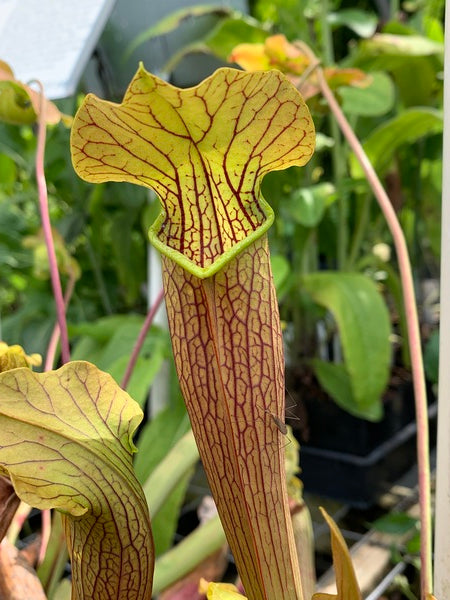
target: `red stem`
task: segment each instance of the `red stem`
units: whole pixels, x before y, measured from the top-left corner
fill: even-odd
[[[152,323],[156,313],[164,297],[164,290],[161,289],[149,311],[137,339],[124,375],[121,384],[122,389],[126,389],[130,379],[144,341],[148,331]]]
[[[411,363],[416,409],[418,474],[421,529],[421,599],[425,600],[432,591],[432,545],[431,504],[429,454],[429,439],[426,388],[424,374],[420,333],[411,266],[405,238],[393,207],[370,161],[348,122],[326,81],[321,68],[318,68],[317,74],[322,93],[326,99],[343,133],[361,165],[385,218],[391,233],[396,251],[403,293],[411,358]]]
[[[48,346],[46,354],[46,359],[45,364],[44,371],[48,371],[53,369],[54,361],[56,353],[57,346],[59,339],[60,333],[60,329],[58,323],[56,323],[53,330]],[[69,303],[74,289],[75,283],[75,278],[72,276],[70,276],[66,290],[64,296],[64,303],[66,310]]]
[[[40,91],[40,109],[38,117],[38,129],[37,148],[35,165],[40,209],[42,224],[47,251],[49,263],[50,274],[56,307],[57,317],[61,338],[61,348],[62,362],[65,363],[70,360],[70,354],[67,327],[65,315],[65,308],[53,239],[49,214],[47,188],[44,170],[44,161],[46,134],[46,102],[43,91],[43,87],[41,83],[37,81]]]

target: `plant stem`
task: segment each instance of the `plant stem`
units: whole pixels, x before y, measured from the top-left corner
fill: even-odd
[[[46,354],[46,358],[45,362],[44,371],[48,371],[53,368],[55,356],[60,334],[60,329],[58,323],[56,323],[53,330],[49,343]],[[67,287],[64,296],[64,303],[66,310],[69,303],[74,290],[75,282],[75,278],[71,275],[69,279]]]
[[[319,66],[317,74],[322,93],[326,99],[343,133],[361,165],[385,218],[392,236],[396,251],[402,285],[410,349],[412,373],[416,407],[418,472],[421,530],[421,599],[425,600],[432,591],[432,542],[430,477],[429,454],[429,442],[426,392],[420,334],[411,265],[404,235],[392,205],[375,171],[362,146],[349,124],[326,81],[321,68]]]
[[[70,354],[67,327],[65,313],[65,306],[58,269],[49,213],[48,202],[47,188],[44,169],[44,161],[46,134],[46,109],[45,98],[42,84],[38,80],[36,82],[40,90],[40,108],[38,118],[38,132],[36,158],[35,162],[40,211],[45,242],[47,250],[51,280],[56,307],[57,317],[61,339],[61,350],[62,362],[65,363],[70,360]]]
[[[156,313],[164,297],[164,291],[162,288],[161,290],[156,298],[147,315],[143,325],[140,331],[134,347],[128,364],[120,386],[124,389],[127,387],[141,349],[148,331],[152,323]]]

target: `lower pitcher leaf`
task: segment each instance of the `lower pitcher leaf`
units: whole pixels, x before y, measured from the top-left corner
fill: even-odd
[[[154,556],[149,514],[144,495],[132,469],[133,434],[142,417],[142,410],[110,377],[88,362],[70,362],[58,370],[45,373],[34,373],[26,367],[0,373],[0,472],[11,480],[18,496],[27,503],[41,509],[56,508],[62,512],[72,564],[72,600],[106,600],[150,600],[151,596]]]

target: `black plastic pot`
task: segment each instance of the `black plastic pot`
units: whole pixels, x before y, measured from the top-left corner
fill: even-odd
[[[297,425],[292,421],[295,434],[301,444],[300,457],[301,475],[305,491],[343,501],[353,507],[365,509],[374,504],[379,496],[416,463],[416,432],[414,400],[411,383],[404,380],[401,385],[390,387],[384,398],[384,418],[376,423],[355,417],[340,408],[323,391],[307,397],[302,394],[301,407],[297,414],[300,420]],[[429,409],[431,436],[431,444],[435,444],[435,436],[437,405],[431,389],[429,389],[430,404]]]
[[[302,444],[300,453],[301,475],[305,491],[333,498],[344,502],[355,508],[366,509],[375,503],[378,497],[383,493],[416,462],[416,422],[410,422],[367,454],[361,455],[340,451],[325,449]],[[429,407],[429,413],[431,428],[431,438],[433,445],[435,440],[435,429],[437,410],[437,404],[435,403]]]

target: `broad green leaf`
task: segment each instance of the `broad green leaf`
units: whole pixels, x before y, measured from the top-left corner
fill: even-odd
[[[426,136],[441,133],[443,128],[443,118],[441,112],[430,108],[417,108],[403,111],[399,115],[384,123],[372,133],[370,137],[365,140],[363,146],[371,162],[380,175],[388,169],[397,150],[405,144],[411,144]],[[356,156],[351,155],[351,171],[354,178],[363,178],[363,173]]]
[[[220,59],[224,61],[232,62],[230,57],[234,48],[241,43],[255,44],[262,43],[269,35],[268,31],[262,28],[258,22],[248,16],[237,13],[233,13],[230,17],[220,20],[215,27],[203,37],[198,38],[193,42],[183,47],[172,56],[163,67],[164,72],[171,73],[177,66],[183,58],[193,53],[212,53]]]
[[[101,600],[108,598],[150,600],[153,563],[153,548],[148,510],[143,493],[132,471],[133,433],[143,416],[140,408],[110,377],[89,363],[72,362],[55,371],[37,374],[24,367],[0,374],[0,470],[10,478],[19,497],[27,503],[40,509],[55,508],[62,512],[73,572],[73,600],[86,598]]]
[[[391,354],[390,337],[390,323],[388,310],[374,283],[362,274],[325,271],[306,275],[302,280],[304,289],[311,295],[315,302],[326,308],[332,313],[337,324],[344,357],[345,368],[350,378],[355,406],[376,407],[388,381]]]
[[[153,420],[145,425],[140,434],[138,441],[139,451],[136,456],[135,465],[136,474],[143,485],[152,519],[152,525],[155,541],[155,548],[156,556],[169,549],[173,539],[178,521],[179,513],[194,467],[198,460],[198,451],[191,431],[185,434],[189,429],[189,422],[183,402],[159,412]]]
[[[352,387],[352,383],[349,375],[343,364],[330,363],[316,359],[312,361],[313,368],[320,384],[323,388],[335,401],[339,406],[351,414],[358,417],[373,421],[381,420],[383,414],[383,406],[381,398],[361,398],[355,399]]]
[[[392,65],[391,69],[392,75],[395,81],[398,96],[405,108],[426,106],[435,104],[435,99],[440,93],[439,88],[443,86],[438,79],[437,74],[440,69],[434,57],[409,57],[396,61],[401,63],[398,66]],[[421,85],[417,85],[417,81],[420,81]]]
[[[285,203],[284,208],[294,219],[298,223],[306,227],[314,227],[318,225],[322,219],[326,209],[336,199],[335,188],[331,183],[325,182],[312,186],[303,188],[299,188],[292,193],[289,201]]]
[[[262,43],[268,37],[269,32],[261,27],[254,19],[244,15],[230,17],[219,22],[205,39],[204,41],[209,50],[222,59],[226,60],[236,45],[245,41],[247,43]]]
[[[425,37],[413,35],[397,35],[385,33],[375,34],[370,40],[365,40],[362,44],[362,48],[365,53],[370,53],[375,55],[384,54],[402,56],[425,56],[443,53],[443,44],[438,43]]]
[[[52,600],[71,600],[71,582],[67,579],[63,579],[59,584],[55,592]]]
[[[216,16],[227,16],[233,13],[230,8],[219,5],[204,4],[186,7],[170,13],[171,14],[157,22],[156,24],[140,33],[127,48],[125,54],[126,61],[136,49],[145,42],[175,30],[180,26],[182,22],[188,19],[211,15]]]
[[[150,388],[156,376],[167,358],[161,347],[148,356],[139,356],[134,366],[132,374],[126,389],[130,396],[143,408],[148,399]],[[120,383],[126,371],[130,359],[129,355],[120,357],[106,369],[118,383]]]
[[[390,513],[381,517],[371,524],[371,528],[384,533],[395,535],[403,535],[413,530],[417,527],[418,521],[417,519],[403,512],[397,512],[395,513]]]
[[[360,116],[378,116],[383,115],[390,111],[394,106],[395,98],[394,86],[391,78],[386,74],[382,72],[375,72],[370,74],[372,79],[370,85],[363,87],[352,87],[348,86],[340,88],[339,92],[342,102],[342,108],[345,113]]]
[[[274,279],[274,283],[277,293],[286,281],[288,277],[291,270],[289,263],[285,256],[281,255],[275,255],[271,254],[271,266],[273,274]]]
[[[157,559],[155,563],[154,585],[153,587],[155,596],[166,589],[194,569],[203,561],[216,552],[226,544],[227,540],[219,517],[216,516],[202,524],[167,552]]]
[[[5,154],[0,154],[0,188],[6,189],[14,183],[16,179],[17,175],[17,168],[15,163],[13,159],[9,156]]]
[[[362,600],[362,598],[348,549],[344,539],[336,524],[323,508],[319,508],[330,529],[332,553],[334,570],[336,575],[336,580],[337,594],[318,593],[314,594],[311,600]]]
[[[134,466],[137,478],[143,486],[156,467],[165,459],[172,448],[185,435],[189,428],[189,421],[183,401],[181,401],[162,410],[143,426],[138,439],[138,447],[139,451],[136,455],[134,461]],[[149,489],[149,501],[152,501],[152,490]],[[153,508],[154,513],[157,509]]]
[[[74,346],[72,356],[74,360],[87,360],[94,363],[103,370],[111,374],[119,384],[125,373],[132,350],[144,321],[144,317],[137,315],[115,315],[102,318],[93,323],[81,323],[70,327],[71,336],[81,336]],[[145,340],[131,377],[127,390],[130,395],[142,408],[147,398],[149,389],[156,375],[170,352],[168,334],[156,327],[152,327]]]
[[[314,128],[307,108],[300,95],[280,72],[243,73],[233,69],[221,69],[194,88],[179,90],[150,74],[141,66],[130,85],[122,103],[118,105],[88,95],[76,116],[71,137],[72,160],[77,173],[85,180],[97,183],[108,181],[127,181],[150,187],[160,195],[163,206],[160,216],[150,229],[150,240],[161,252],[198,277],[209,277],[265,232],[273,221],[273,211],[259,194],[260,181],[267,172],[305,164],[312,154],[314,146]]]
[[[378,23],[378,17],[373,13],[358,9],[348,8],[350,9],[341,9],[337,12],[332,12],[327,15],[328,22],[334,27],[343,25],[348,27],[361,37],[365,38],[369,38],[375,33]]]

